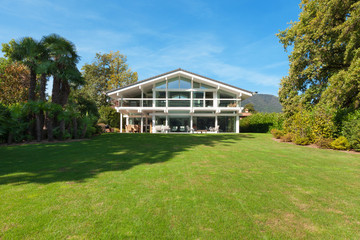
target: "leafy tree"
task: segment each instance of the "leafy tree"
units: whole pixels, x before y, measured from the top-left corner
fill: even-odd
[[[20,63],[15,63],[17,62],[12,63],[4,59],[0,59],[0,102],[7,105],[19,102],[23,102],[28,99],[28,95],[30,80],[30,73],[27,67]]]
[[[46,58],[46,51],[43,45],[38,41],[30,37],[24,37],[18,41],[12,40],[7,44],[2,44],[3,48],[2,51],[6,54],[4,55],[14,61],[18,61],[22,62],[26,66],[27,66],[30,72],[30,76],[29,93],[28,100],[34,101],[36,99],[36,95],[37,73],[42,60]]]
[[[106,54],[97,53],[94,62],[90,64],[85,64],[82,69],[83,73],[86,83],[81,91],[89,96],[94,99],[98,107],[106,105],[109,105],[108,98],[104,93],[105,91],[124,86],[137,81],[138,80],[138,76],[136,72],[132,72],[127,63],[127,57],[121,54],[117,51]]]
[[[280,41],[284,46],[285,50],[292,46],[293,48],[289,57],[290,63],[289,75],[282,79],[279,94],[280,100],[283,105],[286,114],[293,114],[294,106],[301,104],[307,107],[318,104],[328,104],[334,107],[349,107],[360,108],[360,40],[359,36],[360,32],[360,2],[356,0],[302,0],[300,7],[302,10],[298,22],[292,22],[290,27],[278,34]]]
[[[249,110],[247,111],[251,113],[256,113],[254,106],[254,104],[250,103],[249,103],[245,105],[244,108],[245,109]]]
[[[116,112],[116,111],[113,107],[107,106],[101,106],[99,109],[100,119],[99,117],[99,122],[102,123],[109,125],[112,127],[120,127],[120,114]]]

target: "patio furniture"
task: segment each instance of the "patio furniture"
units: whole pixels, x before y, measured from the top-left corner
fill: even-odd
[[[164,133],[168,133],[170,131],[170,127],[168,126],[162,126],[161,132],[162,131]]]
[[[162,132],[162,126],[161,125],[157,125],[156,127],[155,125],[155,132],[157,133],[158,132]]]
[[[215,127],[210,127],[209,130],[209,132],[216,133],[220,132],[219,131],[219,125]]]

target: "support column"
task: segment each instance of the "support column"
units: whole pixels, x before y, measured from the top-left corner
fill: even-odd
[[[123,115],[124,114],[120,113],[120,133],[124,132],[123,131]]]
[[[237,114],[236,119],[236,133],[239,133],[240,131],[240,126],[239,117]]]
[[[193,115],[190,115],[190,132],[193,133]]]
[[[145,132],[147,132],[148,126],[148,119],[146,115],[145,117]]]
[[[215,129],[218,125],[218,117],[219,116],[215,115]]]
[[[126,118],[126,126],[130,125],[129,124],[129,116],[128,115],[124,118]],[[128,128],[126,127],[125,131],[126,130],[125,132],[128,132]]]
[[[156,133],[155,126],[155,115],[153,115],[152,118],[152,133]]]
[[[139,132],[143,133],[143,113],[141,116],[141,131]]]
[[[169,116],[167,114],[166,117],[165,126],[168,126]]]

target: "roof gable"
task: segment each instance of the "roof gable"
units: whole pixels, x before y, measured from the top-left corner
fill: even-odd
[[[158,75],[139,81],[120,88],[112,90],[106,92],[106,94],[110,96],[118,93],[120,94],[125,91],[129,89],[138,88],[136,87],[142,88],[140,87],[144,85],[153,84],[162,81],[165,79],[169,79],[173,77],[178,76],[180,75],[196,81],[205,82],[203,83],[208,84],[215,87],[220,87],[224,90],[229,90],[232,92],[236,92],[240,94],[244,94],[248,96],[252,96],[254,94],[253,93],[247,90],[233,86],[229,84],[218,81],[201,75],[187,71],[183,69],[180,68],[175,70],[171,71]]]

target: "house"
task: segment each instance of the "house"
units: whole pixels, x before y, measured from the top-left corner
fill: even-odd
[[[115,108],[120,114],[120,131],[123,132],[123,117],[126,121],[125,126],[125,132],[148,132],[152,133],[161,132],[193,133],[214,132],[240,132],[239,125],[239,118],[242,114],[241,101],[253,95],[253,93],[249,91],[215,80],[184,70],[179,68],[175,70],[156,76],[116,89],[106,92],[110,98],[119,102],[119,105]]]

